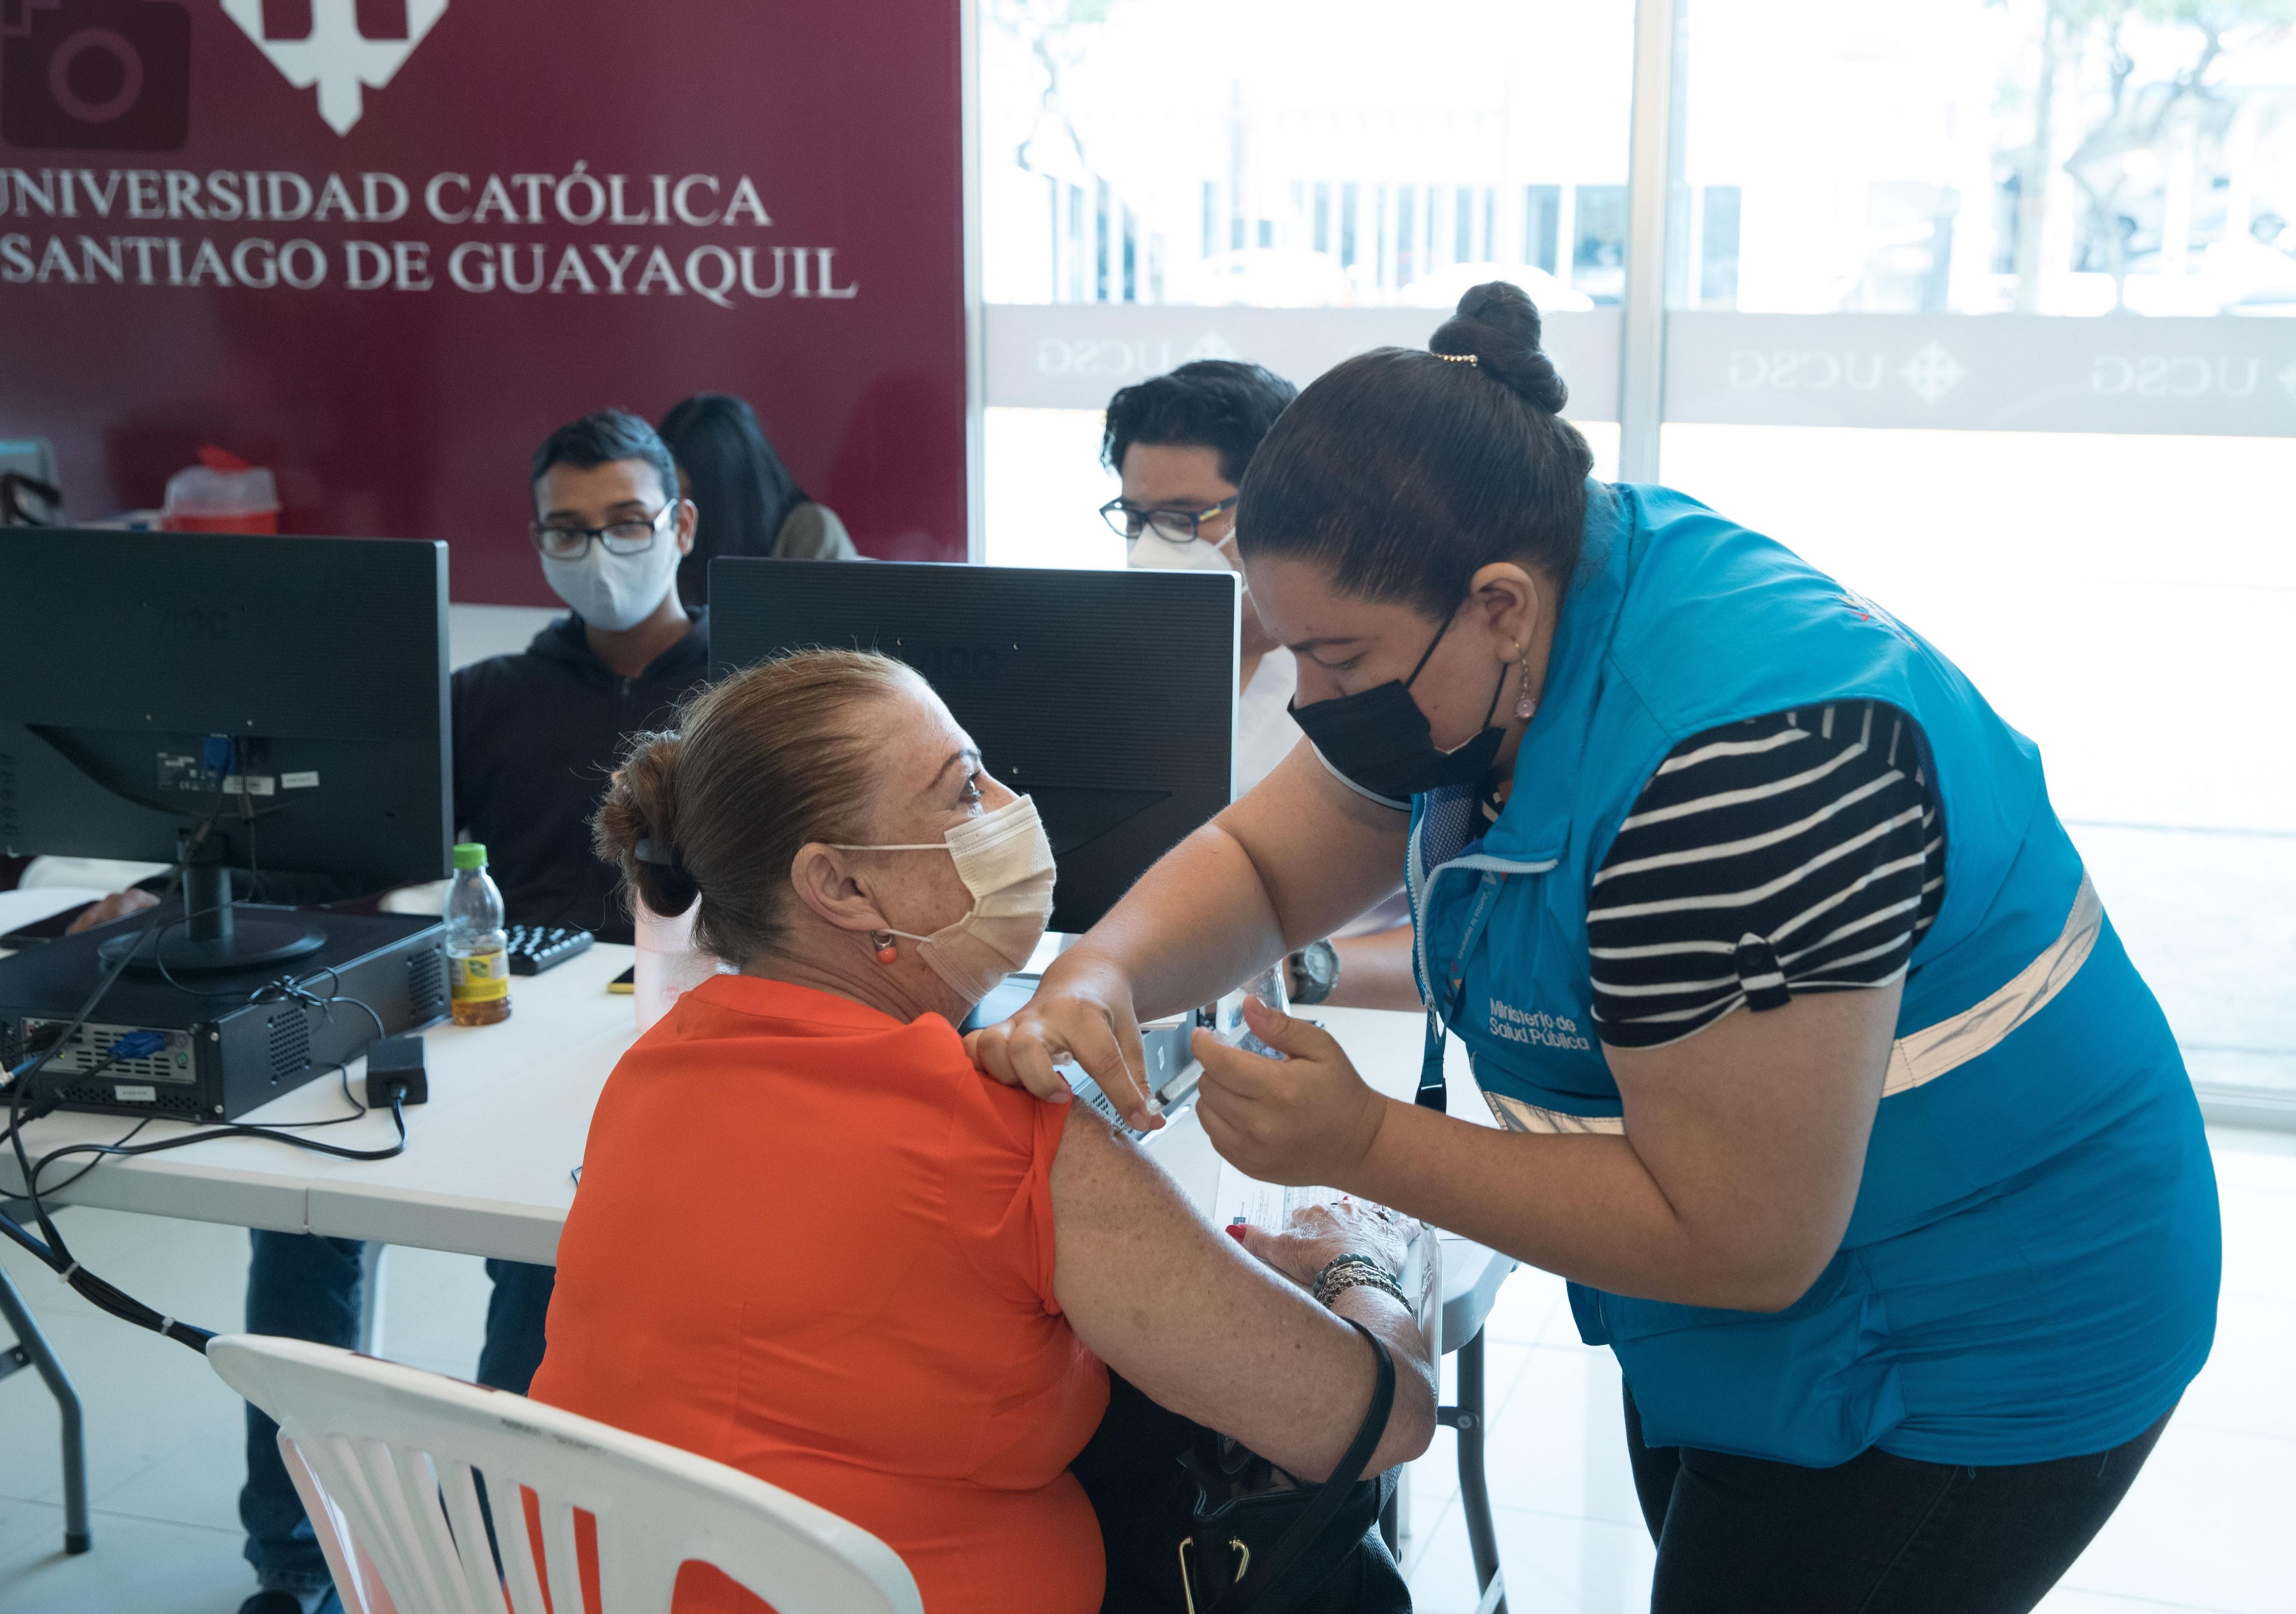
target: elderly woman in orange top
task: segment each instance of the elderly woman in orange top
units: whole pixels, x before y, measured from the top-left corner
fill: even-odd
[[[697,939],[742,969],[697,987],[624,1057],[598,1102],[577,1200],[565,1228],[536,1397],[731,1463],[871,1530],[902,1555],[933,1614],[1020,1610],[1088,1614],[1103,1598],[1103,1548],[1093,1511],[1070,1468],[1107,1407],[1110,1367],[1167,1408],[1230,1435],[1304,1480],[1329,1474],[1372,1398],[1375,1366],[1349,1318],[1384,1342],[1398,1365],[1398,1390],[1371,1471],[1418,1454],[1434,1424],[1430,1353],[1406,1306],[1374,1284],[1341,1290],[1326,1310],[1306,1287],[1340,1255],[1400,1264],[1400,1236],[1382,1219],[1342,1209],[1241,1249],[1200,1217],[1159,1167],[1081,1105],[1047,1105],[980,1075],[955,1028],[976,1001],[1032,952],[1049,915],[1053,861],[1032,806],[982,771],[977,750],[928,686],[896,661],[832,651],[769,661],[701,693],[684,709],[679,733],[642,740],[618,775],[598,818],[598,844],[653,910],[680,913],[698,897]],[[763,1607],[711,1569],[690,1565],[680,1580],[677,1614]]]

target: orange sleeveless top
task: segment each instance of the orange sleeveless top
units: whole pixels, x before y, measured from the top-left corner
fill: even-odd
[[[592,1121],[577,1199],[561,1239],[545,1356],[531,1397],[723,1462],[827,1508],[882,1538],[906,1563],[931,1614],[1022,1610],[1091,1614],[1104,1592],[1102,1544],[1090,1505],[1068,1469],[1107,1405],[1106,1370],[1072,1333],[1053,1294],[1054,1237],[1047,1180],[1066,1112],[980,1076],[947,1021],[930,1014],[908,1025],[829,993],[748,977],[719,975],[694,989],[625,1055],[605,1086]],[[764,1605],[704,1565],[682,1572],[675,1614],[756,1614]]]

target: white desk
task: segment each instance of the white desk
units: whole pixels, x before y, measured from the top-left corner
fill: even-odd
[[[632,948],[601,946],[540,976],[514,980],[512,1019],[491,1028],[436,1027],[424,1034],[430,1102],[407,1110],[408,1149],[386,1161],[347,1161],[259,1139],[227,1138],[143,1158],[104,1160],[55,1201],[281,1231],[295,1231],[548,1264],[576,1189],[570,1172],[580,1161],[590,1116],[607,1074],[636,1036],[632,998],[605,991],[607,981],[631,964]],[[26,1144],[35,1157],[67,1143],[116,1141],[134,1123],[127,1118],[59,1111],[26,1127]],[[240,1118],[258,1124],[320,1120],[346,1112],[340,1084],[331,1074]],[[395,1135],[387,1113],[309,1135],[349,1148],[387,1147]],[[154,1121],[137,1136],[138,1143],[191,1130],[185,1123]],[[0,1195],[20,1186],[12,1155],[0,1159]],[[72,1157],[50,1168],[53,1179],[70,1176],[88,1157]],[[363,1092],[364,1061],[349,1068],[354,1091]]]

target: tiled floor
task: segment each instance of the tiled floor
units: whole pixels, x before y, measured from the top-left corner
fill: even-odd
[[[79,1559],[62,1556],[53,1405],[29,1372],[0,1384],[0,1609],[10,1614],[231,1614],[250,1586],[233,1512],[242,1455],[240,1406],[190,1352],[100,1316],[11,1248],[0,1254],[77,1378],[87,1406],[96,1550]],[[2285,1614],[2296,1606],[2296,1560],[2284,1550],[2288,1512],[2296,1494],[2296,1135],[2223,1131],[2213,1134],[2226,1225],[2226,1283],[2216,1351],[2120,1512],[2043,1608],[2050,1614]],[[1490,1480],[1512,1607],[1520,1614],[1618,1614],[1646,1606],[1652,1553],[1635,1504],[1622,1447],[1617,1372],[1608,1354],[1577,1344],[1558,1282],[1521,1272],[1509,1281],[1489,1323]],[[212,1326],[232,1322],[243,1275],[245,1236],[234,1230],[94,1211],[73,1211],[65,1232],[88,1265],[157,1305]],[[477,1261],[399,1249],[390,1257],[386,1353],[415,1364],[465,1374],[473,1364],[487,1289]],[[1413,1472],[1413,1532],[1406,1552],[1423,1614],[1465,1614],[1476,1602],[1447,1432]]]

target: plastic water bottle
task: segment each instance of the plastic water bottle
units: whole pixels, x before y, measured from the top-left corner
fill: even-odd
[[[511,1013],[504,903],[498,889],[487,873],[487,849],[482,844],[464,843],[454,847],[455,873],[443,908],[453,1022],[470,1027],[507,1020]]]

